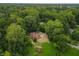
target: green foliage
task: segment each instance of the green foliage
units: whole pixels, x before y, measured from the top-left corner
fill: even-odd
[[[72,31],[72,36],[73,40],[79,41],[79,28],[75,28],[73,32]]]
[[[67,44],[68,40],[70,40],[70,38],[63,34],[59,34],[61,35],[56,35],[54,39],[54,40],[56,44],[56,50],[58,51],[57,55],[61,55],[62,54],[66,52],[64,51],[67,51],[69,46]]]
[[[25,35],[25,30],[21,28],[21,26],[14,23],[12,24],[8,27],[6,36],[6,40],[10,41],[17,42],[18,39],[19,41],[20,42],[24,40],[26,36],[25,37],[26,33]]]
[[[30,32],[37,31],[39,30],[38,26],[39,28],[38,21],[37,17],[33,16],[27,16],[25,17],[23,22],[25,23],[22,23],[26,25],[24,26],[28,29],[26,30]]]
[[[11,52],[7,51],[5,51],[4,54],[4,56],[11,56],[13,54]]]
[[[45,32],[45,28],[46,24],[45,22],[40,22],[39,25],[39,31],[44,32]]]
[[[15,56],[16,52],[17,52],[22,55],[26,55],[25,50],[27,46],[29,47],[28,43],[29,44],[32,44],[30,43],[30,39],[26,34],[26,33],[24,29],[23,30],[21,26],[14,23],[12,24],[8,27],[8,28],[6,32],[7,32],[6,35],[6,39],[8,44],[7,48],[8,46],[8,50],[13,52]]]
[[[72,44],[70,43],[77,45],[78,45],[79,37],[79,8],[68,5],[67,6],[65,5],[28,5],[22,4],[22,5],[20,4],[16,5],[18,4],[13,5],[15,4],[10,5],[6,4],[5,5],[1,4],[0,7],[0,55],[8,56],[15,55],[17,56],[22,55],[36,55],[36,52],[34,47],[31,41],[32,41],[32,37],[31,39],[30,34],[32,32],[43,32],[47,34],[49,41],[49,43],[46,43],[42,44],[43,49],[43,53],[40,54],[44,56],[47,55],[45,56],[55,55],[79,55],[79,54],[78,54],[79,50],[78,50],[74,48],[69,47],[67,44],[67,43]],[[77,6],[76,4],[75,6]]]
[[[53,10],[52,8],[51,9],[50,8],[48,9],[47,8],[42,8],[42,10],[40,10],[40,13],[39,16],[40,16],[40,19],[42,22],[47,22],[49,19],[52,19],[55,20],[57,16],[57,11],[56,10]],[[52,10],[51,10],[52,9]]]
[[[54,21],[50,20],[48,21],[46,27],[46,32],[48,33],[49,39],[53,42],[51,43],[55,42],[56,43],[56,47],[55,47],[58,52],[57,55],[60,55],[66,51],[67,51],[68,45],[67,47],[67,42],[71,41],[70,40],[70,38],[69,38],[65,35],[64,34],[64,30],[63,25],[60,21],[60,19],[59,21],[58,19]]]
[[[54,36],[57,34],[63,33],[64,29],[63,30],[63,25],[58,19],[54,21],[50,20],[48,21],[45,27],[45,30],[48,35],[50,40],[53,40]]]

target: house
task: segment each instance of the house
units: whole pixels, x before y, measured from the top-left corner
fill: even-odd
[[[49,42],[48,35],[46,33],[38,32],[32,32],[31,31],[30,36],[34,42],[44,43],[45,42]]]

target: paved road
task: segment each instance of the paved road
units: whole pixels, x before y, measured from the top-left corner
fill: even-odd
[[[79,49],[79,46],[73,45],[68,43],[68,45],[72,47],[73,48]]]

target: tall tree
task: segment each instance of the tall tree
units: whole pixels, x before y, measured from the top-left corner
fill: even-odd
[[[27,36],[25,31],[21,26],[14,23],[13,23],[7,28],[6,35],[6,39],[8,46],[7,45],[7,50],[13,53],[13,55],[16,55],[18,53],[20,55],[27,55],[29,53],[26,53],[27,49],[27,47],[31,46],[30,37],[29,39],[28,34]]]
[[[77,28],[75,28],[72,33],[72,36],[73,40],[79,41],[79,27]]]

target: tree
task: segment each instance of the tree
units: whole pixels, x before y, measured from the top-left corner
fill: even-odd
[[[27,36],[25,31],[21,26],[14,23],[13,23],[11,24],[10,25],[7,29],[6,34],[6,39],[8,46],[7,45],[8,49],[6,49],[14,54],[12,55],[16,55],[16,53],[19,53],[19,55],[25,55],[29,54],[24,51],[27,51],[27,47],[31,46],[30,37],[29,39],[28,34]]]
[[[57,51],[57,55],[61,55],[62,54],[66,51],[67,51],[68,45],[67,47],[67,42],[71,41],[70,40],[70,38],[68,36],[64,35],[64,30],[62,22],[60,20],[56,19],[55,21],[49,20],[47,23],[45,28],[46,32],[47,33],[48,33],[49,40],[53,43],[57,44],[55,46],[55,47],[58,52]]]
[[[50,19],[55,20],[57,15],[57,11],[52,9],[52,10],[46,8],[42,8],[40,11],[39,15],[40,21],[45,22],[46,22]]]
[[[24,11],[27,15],[28,16],[34,16],[38,17],[39,15],[39,10],[38,12],[37,8],[33,7],[27,7]]]
[[[60,19],[60,20],[63,24],[64,26],[64,30],[65,34],[70,34],[70,30],[72,27],[72,29],[76,27],[75,17],[71,10],[65,10],[60,12],[59,13],[59,14],[57,18]]]
[[[45,27],[46,23],[44,22],[40,22],[39,25],[39,31],[44,32],[45,32]]]
[[[7,25],[7,21],[5,19],[1,18],[0,19],[0,41],[1,41],[0,45],[0,49],[5,50],[6,47],[3,46],[6,44],[4,38],[5,40],[5,36]]]
[[[24,23],[22,24],[24,24],[26,29],[27,29],[28,32],[38,31],[39,29],[39,23],[37,22],[39,22],[37,18],[38,17],[32,16],[26,16],[23,21]]]
[[[79,16],[78,18],[79,14],[79,10],[78,12],[79,9],[73,8],[72,10],[73,16],[74,14],[75,19],[74,19],[77,25],[78,24],[79,26]]]
[[[55,43],[56,41],[56,45],[57,55],[62,55],[67,51],[69,46],[67,45],[68,41],[72,40],[70,38],[70,37],[63,34],[59,34],[61,35],[56,35],[54,39],[56,40]]]
[[[49,20],[46,25],[45,28],[45,30],[48,35],[50,40],[53,40],[54,36],[57,34],[63,33],[64,29],[63,28],[63,24],[59,21],[61,20],[56,19],[55,21]]]
[[[77,28],[75,28],[72,33],[72,36],[73,40],[79,41],[79,27]]]

